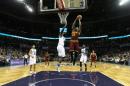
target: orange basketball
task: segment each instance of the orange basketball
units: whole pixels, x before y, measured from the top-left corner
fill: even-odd
[[[77,18],[78,19],[82,20],[82,15],[78,15]]]

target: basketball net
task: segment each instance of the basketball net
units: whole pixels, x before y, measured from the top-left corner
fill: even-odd
[[[58,12],[58,15],[60,19],[60,23],[63,24],[67,24],[67,17],[69,14],[69,12]]]
[[[65,10],[65,4],[64,0],[55,0],[57,1],[57,5],[59,10],[58,15],[60,19],[60,23],[63,24],[67,25],[67,17],[69,14],[69,12],[65,12],[64,8]]]

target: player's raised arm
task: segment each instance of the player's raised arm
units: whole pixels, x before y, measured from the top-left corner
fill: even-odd
[[[78,21],[78,26],[79,30],[78,28],[79,33],[81,33],[82,25],[81,21],[82,19],[82,15],[78,15],[77,17]]]
[[[97,54],[95,52],[96,59],[97,61]]]
[[[31,56],[31,50],[30,48],[28,55]]]
[[[73,23],[72,25],[72,29],[76,28],[75,27],[75,23],[76,25],[77,18],[76,18]]]
[[[81,33],[82,26],[81,21],[80,19],[79,21],[79,32]]]

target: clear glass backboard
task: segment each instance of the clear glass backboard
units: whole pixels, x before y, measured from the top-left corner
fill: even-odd
[[[85,11],[83,10],[87,9],[87,0],[63,0],[64,2],[65,7],[64,11]],[[40,0],[39,6],[40,10],[41,13],[50,12],[55,12],[59,11],[57,3],[57,0]]]

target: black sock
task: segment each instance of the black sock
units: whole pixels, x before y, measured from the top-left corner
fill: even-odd
[[[90,67],[92,67],[92,63],[91,61]]]
[[[78,52],[74,52],[73,64],[74,66],[75,64],[78,56]]]
[[[85,64],[85,71],[87,71],[87,64]]]
[[[73,52],[70,52],[71,60],[71,64],[73,61]]]
[[[82,62],[80,62],[80,67],[82,67]]]

